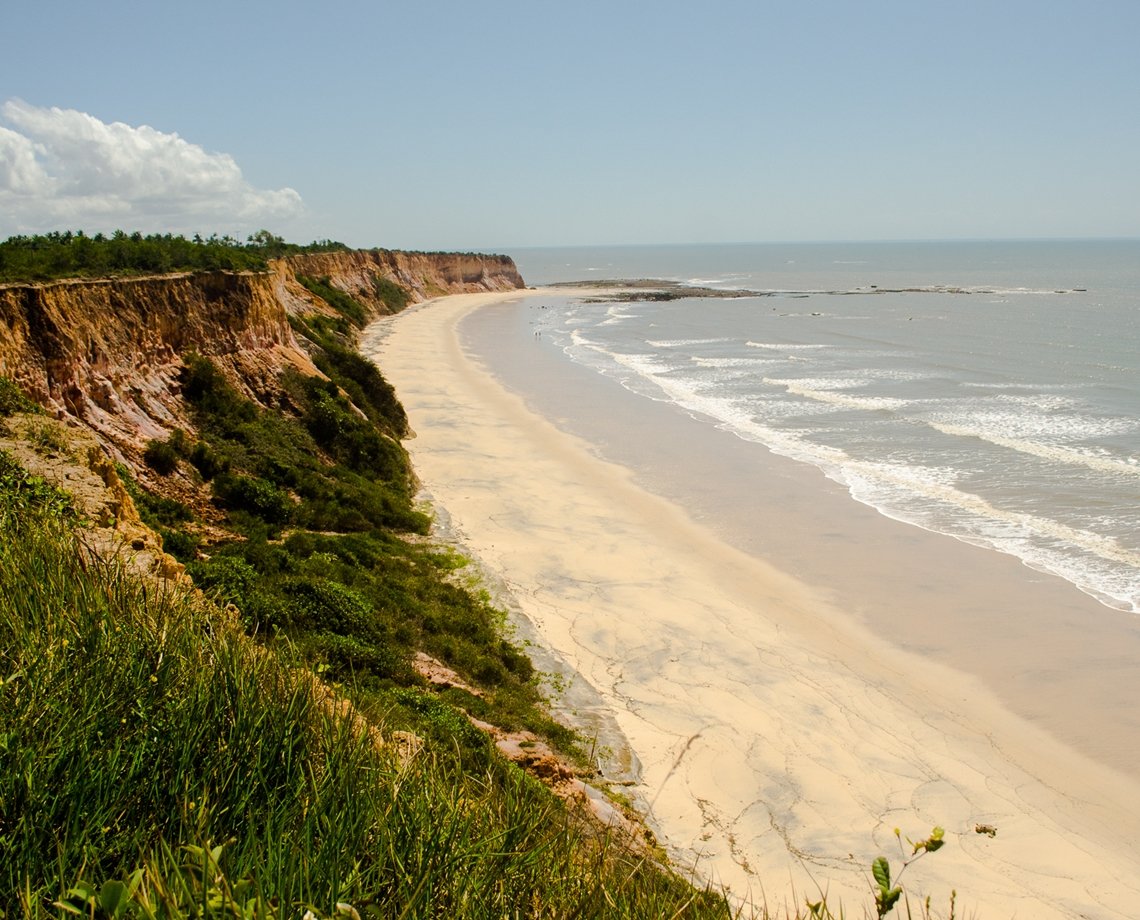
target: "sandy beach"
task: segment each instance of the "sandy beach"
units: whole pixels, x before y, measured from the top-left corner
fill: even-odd
[[[877,854],[901,862],[894,829],[919,840],[936,824],[946,828],[947,846],[910,867],[902,882],[944,912],[952,889],[958,890],[958,916],[1135,918],[1140,912],[1140,783],[1062,743],[1041,726],[1013,715],[985,683],[907,645],[887,643],[824,586],[800,579],[762,550],[747,553],[636,483],[628,469],[601,460],[588,444],[537,415],[464,353],[455,326],[471,311],[508,298],[545,296],[540,290],[507,294],[465,295],[435,301],[369,327],[361,350],[375,359],[403,402],[417,437],[406,443],[427,494],[469,551],[504,580],[537,639],[593,688],[641,765],[634,796],[673,858],[743,898],[775,906],[816,897],[821,889],[857,917],[871,902],[868,866]],[[996,837],[976,832],[979,824],[997,828]]]

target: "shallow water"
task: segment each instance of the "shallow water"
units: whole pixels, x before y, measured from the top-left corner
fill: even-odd
[[[644,398],[671,403],[703,422],[821,470],[857,500],[892,518],[1013,556],[1029,566],[1059,576],[1109,607],[1140,613],[1140,269],[1140,242],[855,244],[524,250],[514,254],[528,283],[587,279],[653,277],[718,287],[768,292],[768,296],[630,303],[588,303],[579,298],[553,300],[530,321],[544,343]]]
[[[928,444],[946,435],[912,414],[919,397],[890,391],[875,393],[832,385],[830,393],[841,404],[821,411],[812,399],[787,397],[789,379],[810,390],[799,367],[776,387],[762,382],[773,370],[736,380],[736,397],[722,378],[701,378],[703,363],[737,370],[763,350],[747,341],[781,344],[787,354],[830,350],[785,346],[833,344],[776,335],[780,319],[756,318],[775,327],[740,344],[707,341],[728,337],[662,329],[661,316],[698,329],[710,310],[742,311],[751,301],[686,300],[663,304],[586,304],[580,296],[552,294],[488,305],[468,316],[459,327],[463,349],[537,412],[588,443],[597,455],[630,469],[640,485],[670,500],[729,544],[763,559],[828,595],[836,607],[871,627],[887,642],[980,678],[1011,710],[1088,755],[1134,776],[1140,774],[1140,713],[1132,703],[1140,686],[1140,619],[1113,597],[1111,607],[1058,574],[1027,566],[1023,555],[994,549],[999,524],[1032,535],[1057,513],[1049,504],[1058,493],[1008,471],[1004,479],[1009,505],[981,491],[990,477],[977,472],[972,482],[962,472],[972,461],[970,440],[984,451],[1000,447],[972,436],[931,464]],[[888,484],[914,508],[955,509],[955,500],[992,530],[952,537],[927,522],[906,526],[874,503],[853,500],[855,473],[866,473],[872,485]],[[1076,512],[1115,518],[1135,528],[1135,499],[1124,484],[1112,499],[1098,494],[1086,509],[1069,499]],[[743,403],[771,407],[762,427],[775,433],[769,442],[745,432],[717,403],[730,406]],[[574,333],[587,328],[596,338],[623,344],[623,359],[574,342]],[[998,392],[977,382],[959,387],[958,398],[967,405],[972,392],[1019,397],[1027,393],[1010,385]],[[904,401],[904,408],[872,409],[855,402],[874,398]],[[1012,426],[1032,414],[1009,410],[1010,421],[997,437],[1022,437]],[[647,376],[636,367],[642,360],[681,365]],[[827,441],[832,416],[847,439],[840,450]],[[1110,546],[1128,538],[1110,535],[1093,547],[1111,562]],[[1131,424],[1123,407],[1104,410],[1123,431]],[[1006,448],[1023,465],[1049,459]],[[844,304],[894,295],[830,296]],[[714,398],[691,406],[669,395],[676,391],[696,400]],[[846,464],[811,463],[811,450],[825,460],[846,459]],[[873,451],[892,453],[891,464],[873,461]],[[1121,565],[1123,582],[1136,578],[1135,567]],[[1074,489],[1089,488],[1080,475],[1071,478]],[[899,363],[919,360],[900,348]],[[1061,404],[1055,419],[1075,415]],[[847,378],[863,371],[852,359]],[[975,295],[923,295],[917,297],[969,298]],[[774,301],[759,299],[769,313]],[[711,354],[718,348],[739,354]]]

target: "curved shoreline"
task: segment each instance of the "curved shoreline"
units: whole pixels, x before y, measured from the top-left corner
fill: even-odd
[[[920,837],[935,823],[946,826],[949,846],[908,871],[909,890],[932,895],[936,907],[957,886],[962,907],[990,915],[1131,917],[1140,896],[1136,783],[1084,758],[1008,712],[974,679],[883,643],[818,592],[765,562],[727,546],[672,505],[638,488],[626,470],[601,461],[584,445],[537,416],[462,353],[454,329],[464,314],[482,305],[544,292],[448,297],[386,321],[384,336],[367,336],[363,347],[397,389],[419,436],[407,444],[418,472],[467,545],[505,580],[544,642],[560,652],[601,693],[644,766],[642,794],[673,856],[699,861],[700,872],[760,901],[763,887],[814,894],[816,881],[849,905],[867,901],[866,867],[877,853],[896,854],[892,828]],[[978,822],[997,826],[997,838],[973,833]]]

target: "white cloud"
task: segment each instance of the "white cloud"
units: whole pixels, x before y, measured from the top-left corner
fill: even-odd
[[[0,235],[76,228],[89,231],[123,229],[150,232],[227,232],[233,229],[255,229],[300,213],[302,200],[294,189],[262,190],[251,186],[230,154],[208,152],[174,134],[164,133],[145,125],[134,127],[118,122],[108,124],[81,111],[38,107],[13,98],[0,107],[0,114],[12,127],[0,126]]]

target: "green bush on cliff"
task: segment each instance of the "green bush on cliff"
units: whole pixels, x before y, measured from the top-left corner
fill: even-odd
[[[146,464],[161,475],[169,475],[177,469],[179,458],[179,453],[175,446],[168,441],[163,441],[151,438],[144,451],[143,458]]]
[[[192,352],[186,359],[180,378],[183,397],[199,411],[216,424],[228,426],[228,430],[233,430],[238,425],[255,420],[260,410],[256,404],[242,396],[226,379],[213,362]]]
[[[214,480],[214,495],[227,507],[236,511],[244,511],[270,525],[285,524],[292,516],[293,504],[289,497],[272,483],[259,477],[224,473]]]
[[[10,416],[17,413],[41,414],[43,411],[41,407],[30,399],[16,383],[7,377],[0,376],[0,418]]]
[[[320,347],[313,355],[314,364],[344,391],[356,407],[363,411],[370,421],[392,438],[402,438],[408,434],[407,417],[392,388],[373,363],[340,342],[340,332],[329,332],[329,324],[319,322],[320,317],[294,321],[294,329]]]
[[[410,296],[404,288],[389,279],[378,276],[373,279],[374,290],[377,296],[393,314],[406,308],[410,301]]]
[[[165,525],[164,540],[187,562],[194,581],[223,602],[236,605],[247,628],[265,637],[287,636],[313,666],[351,684],[366,697],[418,682],[409,665],[413,651],[426,650],[473,681],[493,689],[482,713],[509,727],[530,727],[571,743],[571,734],[541,713],[539,690],[528,657],[502,638],[503,616],[483,598],[446,580],[456,563],[448,554],[401,539],[400,532],[426,533],[427,518],[412,507],[411,474],[403,448],[358,411],[333,382],[291,373],[282,380],[297,416],[265,411],[240,396],[206,358],[189,356],[182,389],[195,411],[199,440],[182,451],[225,458],[227,471],[211,478],[214,497],[243,539],[211,547],[208,559],[198,559],[193,525],[181,528]]]
[[[329,286],[326,279],[320,281],[302,276],[297,276],[307,287],[337,310],[338,316],[319,314],[289,318],[294,331],[318,347],[312,357],[317,367],[347,393],[352,402],[376,425],[395,438],[405,437],[408,431],[406,414],[395,393],[374,363],[363,357],[353,346],[356,331],[363,327],[366,316],[365,308],[346,294]],[[377,296],[394,312],[405,307],[410,299],[408,292],[390,280],[377,276],[374,280]]]
[[[400,444],[379,431],[327,382],[295,375],[286,377],[285,386],[302,408],[300,418],[264,410],[238,393],[211,362],[199,356],[188,356],[182,380],[184,396],[195,410],[200,439],[189,452],[191,461],[213,485],[219,501],[232,510],[246,512],[274,527],[290,520],[304,527],[325,530],[357,530],[384,527],[425,532],[428,520],[413,509],[411,472]],[[269,490],[292,492],[298,500],[291,508]]]
[[[332,286],[328,276],[318,279],[298,273],[297,280],[311,292],[319,297],[352,322],[357,327],[363,326],[366,320],[367,312],[365,307],[346,293]]]
[[[187,458],[202,477],[204,481],[210,481],[220,474],[229,471],[229,462],[227,458],[218,452],[207,441],[197,441],[188,452]]]
[[[389,480],[407,476],[408,468],[402,447],[389,435],[382,434],[370,419],[361,415],[357,407],[341,394],[335,381],[323,382],[316,378],[290,374],[286,378],[286,387],[297,394],[303,404],[302,420],[318,445],[338,461],[354,472]]]

